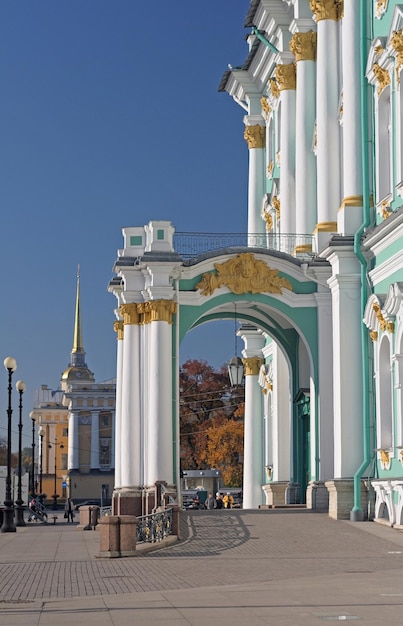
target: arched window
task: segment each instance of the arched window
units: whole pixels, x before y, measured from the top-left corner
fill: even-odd
[[[376,152],[377,156],[376,160],[377,168],[377,203],[385,199],[391,192],[391,166],[392,144],[392,130],[391,107],[390,86],[384,88],[379,97],[378,104],[377,127],[377,131]]]
[[[385,449],[390,449],[393,445],[393,404],[392,400],[393,388],[392,381],[390,343],[387,336],[382,337],[379,353],[379,367],[378,371],[379,375],[378,398],[377,406],[378,424],[378,448]]]

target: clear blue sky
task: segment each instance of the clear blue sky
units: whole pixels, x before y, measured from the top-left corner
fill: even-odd
[[[98,382],[115,376],[116,337],[113,328],[115,299],[107,290],[118,248],[122,247],[121,227],[147,224],[150,219],[170,219],[178,232],[246,232],[247,223],[247,147],[243,137],[243,110],[227,95],[216,91],[227,64],[242,65],[248,52],[243,24],[249,5],[249,0],[166,1],[116,0],[3,0],[0,5],[0,178],[1,212],[0,249],[3,279],[1,315],[1,364],[6,356],[14,356],[19,364],[13,380],[23,379],[28,386],[24,399],[25,420],[32,407],[34,389],[45,383],[56,390],[72,349],[77,264],[81,267],[81,306],[84,345],[88,363]],[[233,324],[209,324],[209,342],[203,330],[191,332],[181,348],[181,359],[202,358],[218,366],[234,354]],[[0,382],[0,436],[6,434],[7,375],[4,369]],[[17,429],[17,396],[14,392],[14,433]],[[30,445],[31,434],[25,427],[23,445]]]

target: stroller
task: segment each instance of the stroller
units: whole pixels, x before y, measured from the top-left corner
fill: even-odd
[[[48,519],[48,516],[46,511],[46,507],[37,500],[32,499],[29,505],[30,512],[27,521],[29,522],[33,521],[38,522],[38,521],[42,522],[47,523]]]

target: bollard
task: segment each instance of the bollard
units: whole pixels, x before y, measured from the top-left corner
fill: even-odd
[[[137,518],[132,515],[124,515],[119,517],[120,521],[120,556],[133,556],[136,551],[136,538]]]
[[[89,523],[92,527],[94,530],[98,523],[99,513],[99,507],[97,506],[90,506],[89,509]]]
[[[121,556],[120,551],[120,518],[116,516],[101,517],[99,521],[100,535],[100,549],[99,556],[102,557],[116,558]]]

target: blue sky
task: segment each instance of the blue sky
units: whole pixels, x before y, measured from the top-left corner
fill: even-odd
[[[19,363],[13,380],[23,379],[27,385],[24,403],[26,417],[32,408],[34,389],[45,383],[56,389],[72,348],[77,264],[81,266],[81,294],[83,337],[88,363],[98,382],[115,376],[116,337],[113,329],[115,298],[106,291],[118,250],[122,245],[121,227],[144,225],[151,219],[170,219],[178,232],[245,232],[247,225],[247,147],[243,137],[243,112],[228,95],[216,92],[220,80],[229,63],[235,66],[244,62],[248,52],[243,24],[249,5],[248,0],[206,0],[202,2],[156,0],[152,3],[136,0],[1,0],[0,5],[0,182],[1,212],[0,249],[3,278],[2,303],[0,310],[1,360],[10,355]],[[217,366],[234,355],[233,324],[220,322],[191,333],[183,342],[180,359],[202,358]],[[5,435],[7,373],[3,369],[3,384],[0,377],[0,435]],[[23,445],[30,445],[30,432],[25,428]],[[17,423],[17,397],[14,393],[14,419]]]

